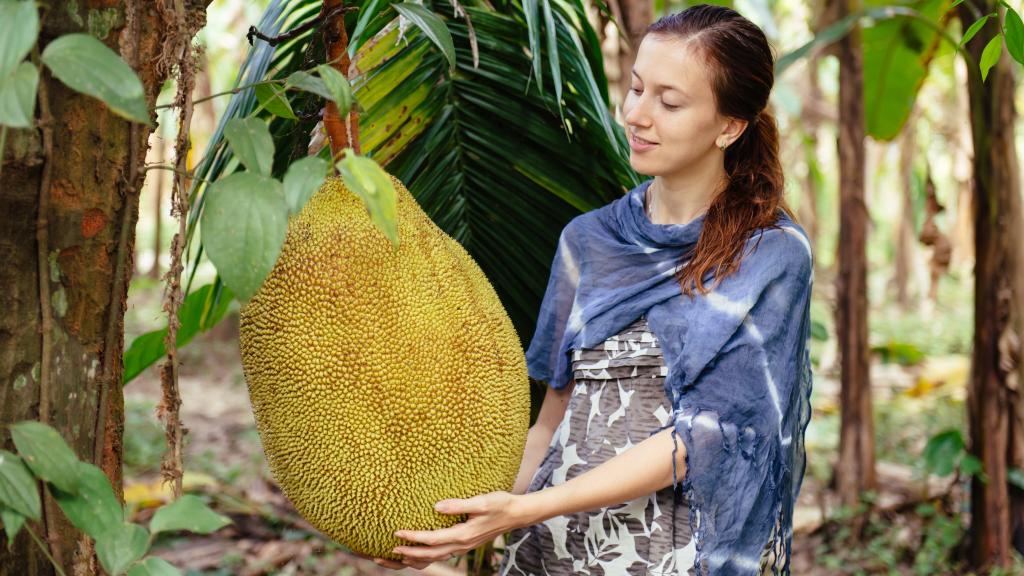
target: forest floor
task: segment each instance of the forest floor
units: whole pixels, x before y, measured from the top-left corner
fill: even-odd
[[[838,383],[831,373],[815,373],[812,420],[807,432],[808,465],[795,516],[793,546],[793,575],[870,574],[904,575],[967,574],[948,558],[966,530],[964,481],[957,474],[923,479],[924,451],[927,440],[943,430],[959,430],[965,435],[963,412],[968,358],[956,354],[929,358],[908,366],[875,362],[872,369],[880,492],[868,495],[872,511],[858,523],[856,511],[841,506],[827,485],[838,454]],[[237,333],[237,303],[232,312],[212,331],[200,335],[180,351],[181,416],[187,431],[184,461],[186,491],[206,495],[213,507],[233,520],[233,524],[209,536],[185,535],[158,541],[155,553],[194,575],[324,574],[353,576],[397,573],[346,553],[298,516],[273,483],[261,449],[240,364]],[[153,412],[161,393],[156,366],[151,366],[126,386],[125,496],[137,521],[147,521],[154,508],[169,499],[169,489],[161,485],[158,470],[164,444],[162,429]],[[143,279],[133,282],[126,322],[126,344],[137,334],[159,327],[160,286]],[[405,570],[403,574],[465,575],[465,568],[436,564],[423,571]],[[860,544],[851,543],[860,526]],[[1024,575],[1024,565],[1013,574]]]

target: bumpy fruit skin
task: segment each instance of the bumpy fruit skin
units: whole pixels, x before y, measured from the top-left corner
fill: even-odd
[[[393,546],[409,543],[392,536],[397,529],[425,530],[446,527],[466,518],[435,513],[433,504],[445,498],[463,498],[512,487],[520,465],[529,424],[530,396],[524,355],[511,322],[489,282],[467,252],[429,219],[401,182],[392,176],[398,195],[398,251],[372,223],[361,200],[337,178],[330,178],[290,222],[284,247],[269,277],[241,311],[240,344],[243,366],[258,429],[272,474],[299,513],[325,534],[355,552],[394,560]]]

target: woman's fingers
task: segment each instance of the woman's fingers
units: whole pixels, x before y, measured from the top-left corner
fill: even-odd
[[[429,563],[446,560],[451,557],[462,553],[462,549],[459,545],[451,544],[450,545],[430,546],[405,546],[396,548],[395,553],[403,555],[403,560],[415,561],[425,561]]]

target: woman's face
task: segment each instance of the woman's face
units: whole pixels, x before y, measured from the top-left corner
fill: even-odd
[[[679,172],[708,160],[710,155],[720,154],[715,143],[719,138],[725,143],[731,140],[721,134],[730,120],[719,116],[712,92],[710,72],[701,56],[683,40],[647,33],[639,47],[631,79],[631,88],[623,104],[623,113],[631,148],[630,163],[637,172],[650,175],[668,175]],[[634,140],[634,136],[656,144],[649,146]]]

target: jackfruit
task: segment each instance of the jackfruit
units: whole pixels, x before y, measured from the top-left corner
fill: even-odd
[[[336,177],[329,178],[289,223],[285,243],[272,271],[240,313],[240,347],[243,367],[257,426],[271,472],[298,512],[323,533],[357,553],[396,560],[393,546],[415,544],[392,536],[398,529],[429,530],[450,526],[466,518],[436,513],[434,503],[447,498],[464,498],[512,487],[523,455],[530,415],[530,397],[524,354],[511,322],[487,278],[464,248],[431,221],[401,182],[389,175],[397,191],[398,250],[373,224],[361,200]]]

